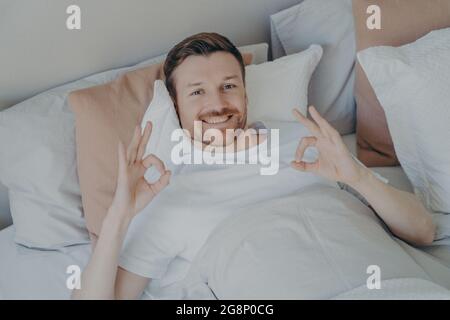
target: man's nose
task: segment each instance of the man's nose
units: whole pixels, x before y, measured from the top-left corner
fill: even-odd
[[[223,109],[227,106],[226,100],[220,92],[216,92],[216,93],[211,94],[210,98],[208,102],[210,108],[213,110],[219,111]]]

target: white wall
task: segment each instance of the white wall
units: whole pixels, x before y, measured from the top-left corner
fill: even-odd
[[[243,45],[270,40],[269,15],[300,2],[299,0],[100,0],[0,0],[0,110],[16,103],[26,98],[60,84],[71,81],[96,72],[132,64],[168,51],[175,43],[192,34],[203,31],[216,31],[224,34],[237,45]],[[71,3],[81,7],[81,31],[70,31],[66,29],[67,8]]]

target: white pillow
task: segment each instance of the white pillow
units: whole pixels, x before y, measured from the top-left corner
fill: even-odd
[[[284,53],[288,55],[304,50],[312,44],[320,44],[323,48],[323,57],[312,78],[309,94],[310,98],[310,104],[314,105],[323,116],[342,134],[348,134],[354,132],[355,124],[355,104],[353,95],[354,81],[355,44],[354,27],[351,0],[306,0],[301,3],[271,16],[271,22],[273,45],[273,57],[277,58]]]
[[[58,249],[63,246],[85,243],[89,242],[83,214],[80,188],[76,169],[75,120],[67,101],[67,95],[72,91],[105,83],[113,80],[121,74],[141,67],[163,61],[166,55],[161,55],[133,66],[103,72],[47,91],[5,110],[0,113],[0,182],[8,188],[11,214],[15,225],[15,242],[26,246],[47,249]],[[267,61],[268,44],[264,43],[237,48],[244,52],[248,52],[254,54],[254,61],[261,62]]]
[[[62,246],[89,242],[82,210],[80,190],[77,175],[75,150],[74,117],[65,106],[66,102],[63,96],[46,92],[13,108],[0,112],[0,147],[2,151],[0,157],[0,181],[8,188],[10,208],[16,231],[15,236],[15,241],[25,246],[52,249],[56,249]]]
[[[358,53],[358,58],[385,112],[390,133],[393,139],[395,150],[401,164],[412,184],[417,194],[430,211],[450,213],[450,28],[432,32],[413,43],[400,47],[375,47],[364,50]]]
[[[308,88],[311,77],[322,56],[322,48],[317,45],[312,45],[306,50],[298,53],[283,57],[274,61],[258,65],[251,65],[246,67],[246,87],[248,98],[248,119],[249,123],[257,121],[271,120],[278,121],[295,121],[292,115],[292,110],[295,106],[306,116],[308,104]]]
[[[143,117],[141,125],[143,131],[148,121],[152,121],[152,131],[151,136],[146,148],[145,156],[153,154],[160,158],[165,164],[167,169],[172,171],[172,175],[177,173],[179,166],[174,165],[171,159],[171,153],[172,149],[177,142],[172,142],[171,139],[172,132],[181,127],[176,113],[175,108],[169,93],[163,80],[155,80],[154,85],[153,98]],[[145,178],[151,181],[155,181],[159,175],[158,171],[152,166],[145,174]]]

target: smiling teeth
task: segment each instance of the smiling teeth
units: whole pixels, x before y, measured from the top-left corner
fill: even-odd
[[[210,117],[205,119],[204,121],[209,124],[217,124],[225,122],[229,119],[229,116],[221,116],[219,117]]]

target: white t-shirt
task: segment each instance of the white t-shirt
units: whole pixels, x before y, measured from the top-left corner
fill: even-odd
[[[152,279],[148,292],[152,298],[160,298],[159,289],[166,287],[184,278],[192,261],[210,234],[222,220],[233,214],[237,209],[296,192],[314,184],[323,184],[338,187],[336,183],[310,173],[299,172],[290,167],[300,138],[310,134],[303,126],[294,122],[265,122],[266,129],[279,129],[279,164],[278,173],[271,175],[261,175],[261,164],[247,164],[243,165],[233,164],[209,165],[205,164],[183,165],[171,179],[169,186],[160,194],[140,213],[133,219],[127,234],[119,262],[121,267],[133,273]],[[251,157],[257,155],[257,145],[246,151],[236,152],[237,159],[246,155]],[[308,149],[304,157],[305,161],[312,161],[317,155],[316,149]],[[273,145],[273,141],[268,138],[269,148]]]

